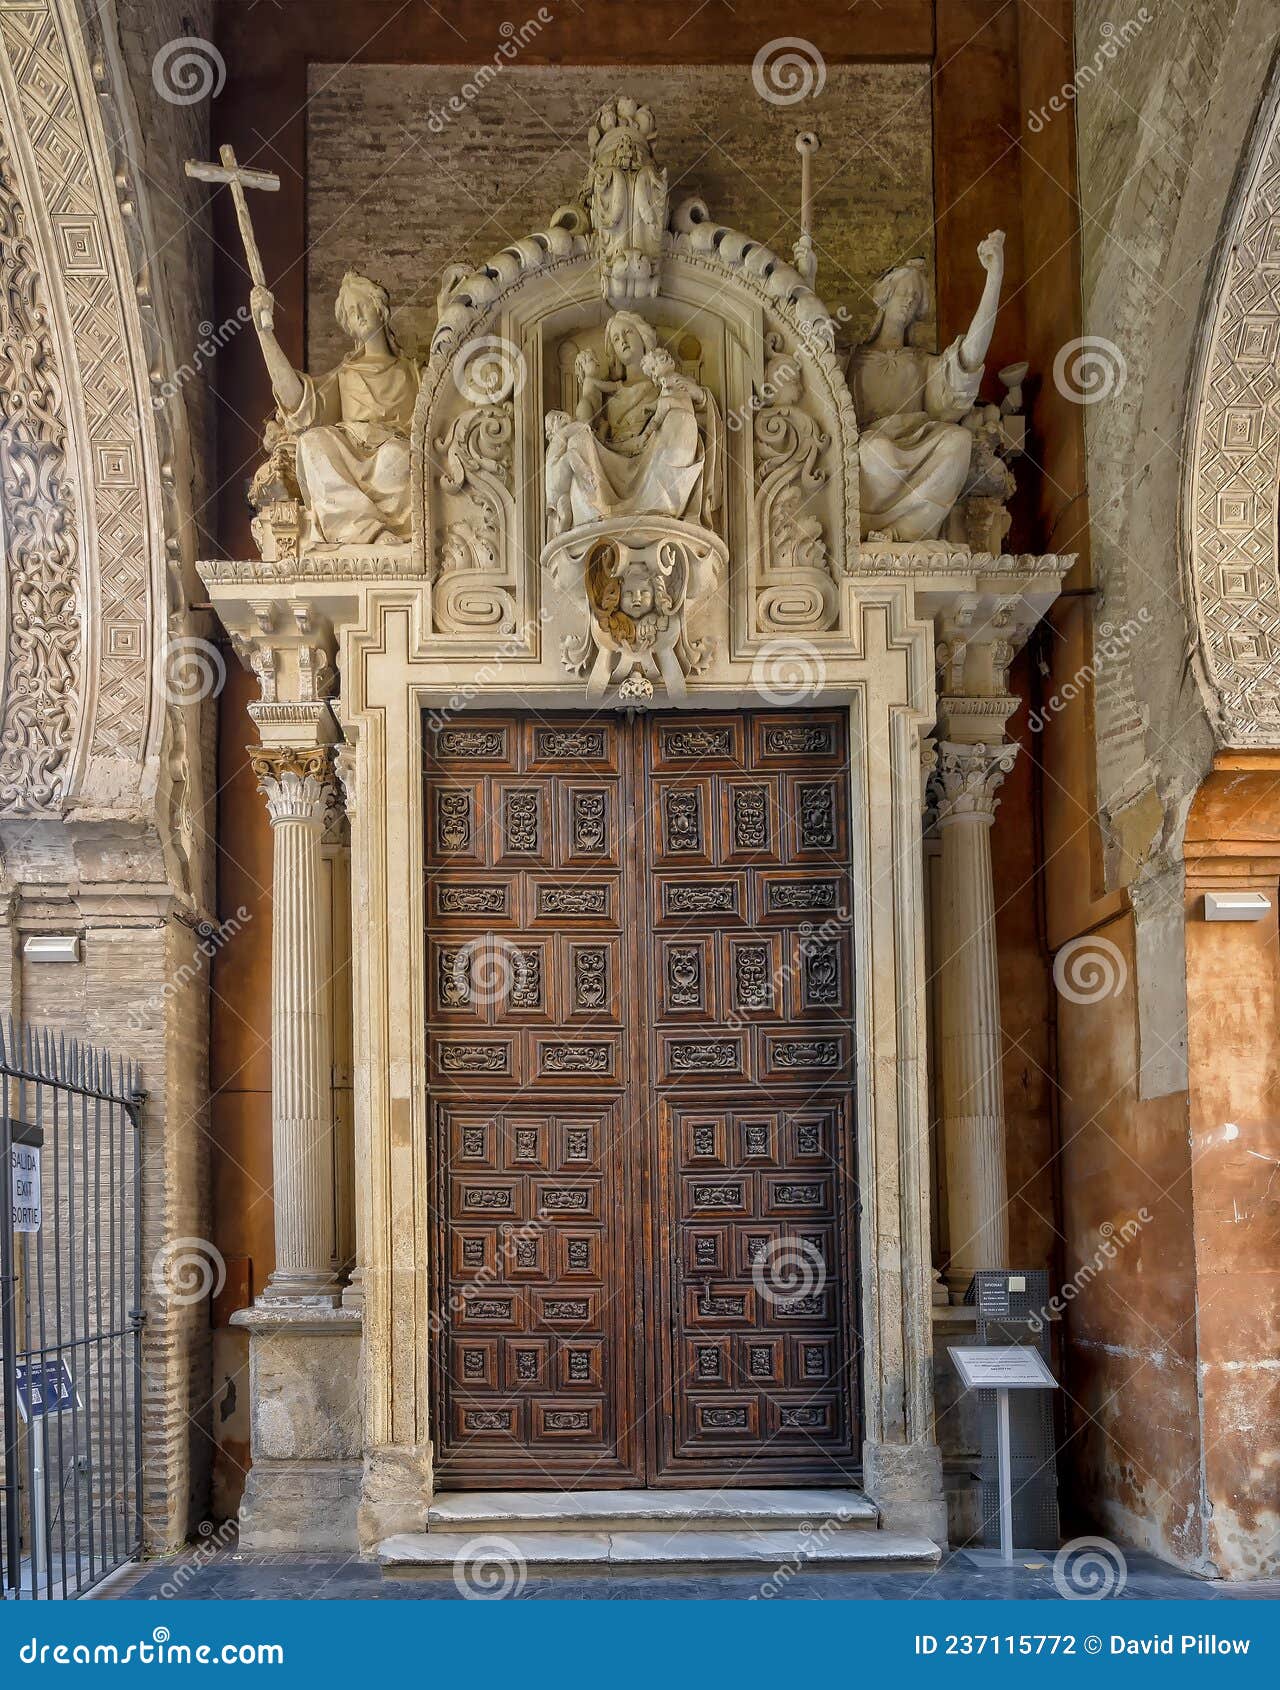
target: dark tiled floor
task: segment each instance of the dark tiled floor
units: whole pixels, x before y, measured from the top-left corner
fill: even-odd
[[[336,1599],[461,1600],[451,1577],[384,1581],[377,1566],[346,1558],[249,1555],[227,1550],[198,1564],[182,1556],[129,1569],[99,1593],[100,1599]],[[1041,1571],[1008,1573],[975,1569],[961,1556],[951,1556],[936,1572],[805,1572],[772,1587],[778,1600],[1059,1600],[1049,1564]],[[759,1596],[763,1580],[738,1574],[664,1575],[640,1579],[622,1573],[615,1576],[529,1578],[518,1594],[522,1600],[741,1600]],[[1127,1579],[1120,1600],[1199,1599],[1280,1599],[1280,1579],[1239,1586],[1210,1582],[1179,1573],[1151,1557],[1134,1552],[1127,1555]]]

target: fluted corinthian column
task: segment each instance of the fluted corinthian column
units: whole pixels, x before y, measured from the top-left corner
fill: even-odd
[[[938,937],[940,1086],[946,1168],[950,1263],[946,1279],[953,1290],[963,1291],[977,1269],[1008,1266],[1008,1233],[1002,1057],[990,833],[999,785],[1014,764],[1017,746],[941,742],[930,786],[940,838]]]
[[[272,1119],[276,1266],[264,1293],[264,1301],[334,1305],[337,1301],[333,1127],[331,1093],[332,1041],[329,988],[329,912],[322,860],[322,842],[332,771],[327,747],[252,749],[250,761],[266,799],[273,832],[272,1023]]]

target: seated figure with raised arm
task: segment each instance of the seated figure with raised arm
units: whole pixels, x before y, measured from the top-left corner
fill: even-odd
[[[996,230],[980,243],[977,254],[986,273],[983,295],[968,330],[941,353],[933,354],[908,344],[911,327],[927,313],[927,284],[921,259],[897,266],[882,277],[872,295],[879,310],[868,339],[855,349],[850,365],[850,380],[860,429],[859,464],[862,535],[901,543],[937,539],[969,476],[974,433],[961,422],[975,404],[993,331],[1003,275],[1004,233]]]

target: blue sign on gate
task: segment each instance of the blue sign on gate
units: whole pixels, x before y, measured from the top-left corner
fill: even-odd
[[[65,1360],[48,1358],[42,1362],[30,1363],[19,1362],[15,1371],[19,1408],[23,1421],[56,1414],[79,1405],[72,1376]]]

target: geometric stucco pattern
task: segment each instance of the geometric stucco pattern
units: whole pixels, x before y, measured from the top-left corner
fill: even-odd
[[[1188,597],[1195,610],[1199,678],[1220,743],[1245,747],[1280,747],[1280,235],[1280,83],[1262,111],[1239,190],[1205,324],[1207,332],[1188,417],[1187,483],[1184,494]]]
[[[92,663],[86,666],[90,742],[81,755],[139,760],[145,747],[150,699],[151,626],[149,512],[144,490],[137,379],[129,354],[130,346],[120,289],[132,281],[120,273],[111,247],[111,219],[94,165],[95,137],[85,108],[95,91],[78,83],[64,31],[64,9],[53,0],[0,0],[0,85],[12,126],[26,132],[15,136],[15,150],[28,161],[27,210],[39,232],[47,269],[45,282],[71,343],[61,348],[67,384],[70,433],[76,441],[82,508],[93,514],[85,538],[86,636],[92,645]]]

